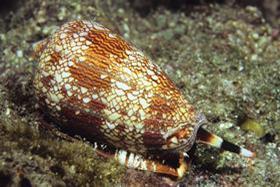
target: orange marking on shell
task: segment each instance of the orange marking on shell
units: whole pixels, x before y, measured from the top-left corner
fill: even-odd
[[[170,104],[170,101],[168,101],[164,99],[163,100],[160,96],[156,96],[152,98],[151,109],[151,111],[157,111],[161,113],[164,113],[171,114],[172,111],[173,113],[176,108],[176,106]]]
[[[126,53],[125,52],[126,50],[130,50],[132,49],[130,45],[126,42],[123,42],[119,37],[117,38],[112,38],[108,36],[108,31],[104,31],[94,30],[94,29],[89,32],[87,37],[85,38],[87,39],[93,43],[91,47],[92,47],[94,53],[96,54],[100,54],[104,56],[108,57],[112,54],[118,56],[119,58],[123,58],[127,57]]]
[[[52,63],[58,63],[61,58],[61,57],[60,53],[59,53],[55,51],[53,51],[50,55],[51,60],[50,58],[49,62]]]
[[[94,64],[88,63],[76,63],[78,64],[70,68],[70,71],[73,78],[77,80],[77,84],[78,86],[82,86],[86,88],[90,89],[95,87],[99,89],[106,88],[111,88],[110,83],[108,80],[104,79],[100,79],[101,73],[102,72],[106,72],[106,70],[104,70],[96,69],[99,67],[95,67]]]

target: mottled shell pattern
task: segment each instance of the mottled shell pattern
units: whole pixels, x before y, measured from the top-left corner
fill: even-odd
[[[138,49],[100,24],[93,22],[79,20],[67,23],[51,36],[35,45],[35,48],[39,61],[34,83],[37,97],[42,108],[53,118],[58,119],[59,123],[77,129],[78,133],[104,141],[117,147],[134,152],[144,153],[150,150],[163,150],[178,149],[189,150],[194,142],[198,125],[198,116],[191,105],[186,101],[181,93],[163,71]]]

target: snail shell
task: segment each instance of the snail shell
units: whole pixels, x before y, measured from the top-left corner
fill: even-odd
[[[35,52],[38,57],[38,66],[35,76],[34,84],[36,95],[43,110],[52,118],[65,127],[73,130],[75,134],[79,134],[88,138],[108,143],[116,147],[134,152],[145,153],[151,150],[190,150],[195,140],[197,131],[202,121],[200,115],[195,112],[193,106],[189,104],[178,89],[163,71],[138,49],[122,38],[96,22],[78,20],[64,24],[52,35],[34,46]]]

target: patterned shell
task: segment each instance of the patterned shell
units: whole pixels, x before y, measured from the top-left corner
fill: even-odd
[[[150,150],[190,149],[195,139],[198,123],[197,115],[192,107],[184,98],[180,92],[166,74],[138,49],[120,37],[98,23],[79,20],[67,23],[51,36],[35,45],[34,49],[39,62],[34,82],[37,97],[42,108],[49,116],[63,126],[71,128],[77,134],[111,144],[117,147],[135,152],[140,152],[144,153]]]

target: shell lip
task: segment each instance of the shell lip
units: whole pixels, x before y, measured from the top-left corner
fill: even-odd
[[[198,131],[201,127],[203,125],[207,123],[208,123],[208,121],[205,116],[204,114],[200,113],[197,114],[197,115],[195,124],[193,132],[191,136],[187,139],[185,143],[182,144],[175,148],[174,147],[174,151],[181,151],[183,150],[184,152],[188,152],[192,147],[196,140],[197,135]]]

